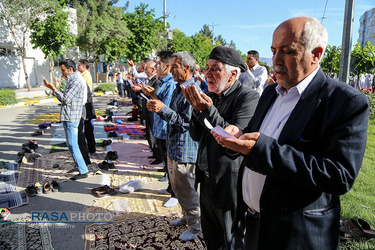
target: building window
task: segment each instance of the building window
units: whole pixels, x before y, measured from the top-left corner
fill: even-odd
[[[19,50],[20,49],[12,49],[4,48],[0,48],[0,56],[16,56],[20,55]]]

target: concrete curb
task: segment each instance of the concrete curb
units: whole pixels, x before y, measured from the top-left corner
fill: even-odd
[[[23,102],[20,102],[13,105],[0,105],[0,108],[7,108],[18,107],[34,105],[38,104],[51,103],[55,101],[58,101],[58,99],[54,97],[54,98],[43,99],[39,100],[35,100]],[[101,96],[107,94],[107,91],[106,93],[102,92],[94,92],[93,96]],[[113,94],[113,92],[110,93]]]

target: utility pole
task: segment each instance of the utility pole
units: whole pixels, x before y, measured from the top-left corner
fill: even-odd
[[[345,8],[344,21],[343,33],[342,44],[342,50],[340,60],[340,64],[339,79],[340,81],[348,83],[349,74],[350,66],[351,53],[352,39],[352,33],[354,18],[354,10],[355,0],[346,0]]]
[[[214,31],[214,27],[220,25],[218,24],[215,25],[213,22],[212,27],[212,42],[214,46],[215,44],[215,36],[214,33],[215,35]]]

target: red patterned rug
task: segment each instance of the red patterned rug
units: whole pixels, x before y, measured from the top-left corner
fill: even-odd
[[[126,221],[102,224],[94,224],[86,227],[85,234],[86,235],[85,250],[96,249],[206,249],[202,235],[200,235],[191,241],[183,242],[179,240],[179,236],[186,230],[186,226],[172,227],[169,224],[170,221],[182,215],[179,213],[174,212],[163,215],[150,215],[139,218],[126,220]]]
[[[138,122],[121,124],[116,124],[115,127],[117,127],[116,133],[118,134],[122,134],[126,133],[128,135],[145,135],[145,126],[141,125],[139,121]]]

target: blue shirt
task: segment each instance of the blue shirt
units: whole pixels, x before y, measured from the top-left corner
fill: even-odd
[[[86,83],[80,73],[74,72],[67,76],[68,80],[63,93],[56,89],[54,93],[56,97],[61,103],[60,120],[62,121],[75,122],[79,122],[81,118],[85,98],[84,94],[86,86]]]
[[[162,101],[165,105],[169,106],[172,98],[173,91],[174,91],[176,86],[176,82],[174,82],[174,80],[171,73],[160,79],[160,83],[157,95],[158,100]],[[153,135],[157,138],[160,139],[166,140],[167,126],[167,122],[162,119],[157,113],[154,113]]]
[[[167,128],[167,154],[170,159],[173,160],[184,163],[196,163],[198,144],[199,143],[192,140],[189,133],[189,124],[193,110],[192,106],[188,103],[184,96],[183,97],[181,86],[186,87],[190,85],[195,85],[198,90],[201,88],[195,83],[194,78],[190,79],[181,85],[176,82],[176,87],[172,95],[173,97],[171,101],[170,106],[164,105],[158,114],[168,123]]]

